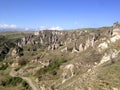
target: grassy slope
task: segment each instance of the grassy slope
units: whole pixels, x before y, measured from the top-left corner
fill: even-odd
[[[100,80],[101,80],[101,83],[98,83],[102,86],[106,86],[115,87],[120,89],[120,57],[119,56],[115,59],[115,63],[110,64],[112,63],[107,63],[99,68],[97,71],[97,78],[95,79]]]
[[[0,50],[2,50],[6,48],[6,46],[8,47],[9,49],[15,47],[16,41],[25,36],[32,33],[27,32],[2,32],[4,33],[0,33]],[[8,78],[10,78],[9,74],[10,70],[10,67],[8,67],[8,68],[4,70],[0,70],[0,82],[8,80]],[[23,86],[21,84],[15,85],[17,86],[9,85],[8,85],[4,87],[1,85],[1,82],[0,85],[0,90],[17,90],[19,87],[19,90],[23,90]],[[0,62],[0,66],[1,66],[3,62],[7,62],[8,61],[4,61],[4,60]],[[3,59],[5,58],[0,58]],[[6,45],[5,47],[5,43]]]
[[[105,65],[98,68],[97,69],[96,73],[98,74],[94,77],[90,77],[95,79],[91,81],[90,80],[91,85],[95,86],[94,87],[94,89],[92,90],[96,90],[95,88],[95,87],[98,88],[97,90],[105,90],[102,88],[111,86],[114,87],[119,87],[120,81],[120,73],[119,75],[120,69],[120,57],[117,57],[116,60],[116,62],[112,64],[106,63]],[[90,59],[92,63],[93,62],[97,59],[98,59],[98,57],[94,57],[94,56],[98,56],[93,54],[95,52],[93,51],[91,56],[91,53],[89,57],[85,57],[88,56],[86,52],[85,52],[86,54],[84,55],[83,53],[83,56],[81,57],[80,55],[80,58],[78,58],[77,57],[76,62],[77,60],[78,59],[86,60],[85,63],[89,62]],[[50,52],[52,53],[48,52],[48,53],[52,55],[48,55],[47,57],[43,57],[43,59],[52,59],[52,60],[56,58],[54,57],[59,58],[61,58],[61,54],[60,56],[59,54],[56,50],[56,53],[54,50],[54,53]],[[39,52],[40,51],[37,51],[33,52],[26,52],[25,55],[29,56],[29,55],[32,57],[27,58],[30,59],[34,56],[38,56],[36,55],[40,56],[39,54],[41,53],[42,55],[41,51]],[[8,34],[8,37],[12,39],[14,38],[11,36],[16,35],[16,37],[13,37],[15,38],[22,37],[20,34],[20,37],[18,33],[18,35],[16,34],[12,34],[9,36]],[[119,42],[116,48],[119,49]],[[51,67],[46,68],[49,70],[51,70]],[[14,87],[14,89],[11,90],[16,90],[15,88],[19,87],[18,85],[17,87]],[[75,59],[71,61],[72,63],[72,61],[75,62]],[[0,87],[0,88],[0,90],[2,90],[1,88],[2,88],[4,87]],[[36,54],[32,56],[31,55],[33,54]],[[5,75],[4,79],[6,77]],[[9,88],[8,86],[7,88]],[[12,86],[11,88],[13,88]],[[1,76],[2,78],[2,75]],[[82,58],[83,57],[83,59]]]

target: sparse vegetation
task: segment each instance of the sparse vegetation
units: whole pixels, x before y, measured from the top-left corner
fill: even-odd
[[[29,84],[21,78],[19,77],[9,77],[8,79],[1,81],[1,83],[0,84],[4,87],[11,86],[15,87],[16,86],[19,84],[21,84],[22,88],[23,86],[25,90],[29,90],[30,88]]]
[[[6,70],[8,66],[8,64],[2,64],[0,68],[0,70]]]
[[[115,60],[115,63],[110,63],[109,65],[107,61],[104,62],[104,65],[100,63],[104,56],[105,54],[106,56],[105,60],[106,59],[109,54],[112,47],[113,50],[113,55],[115,49],[118,50],[120,49],[119,40],[114,43],[112,43],[104,48],[105,45],[101,43],[105,42],[109,43],[108,41],[112,37],[107,37],[109,28],[103,28],[97,29],[87,28],[84,30],[83,28],[80,32],[79,30],[73,31],[62,31],[65,33],[62,33],[60,30],[58,33],[52,31],[47,30],[43,33],[43,36],[41,35],[36,36],[34,35],[27,36],[21,40],[20,40],[19,36],[12,37],[11,35],[4,35],[0,36],[0,40],[4,42],[0,42],[0,61],[1,59],[0,66],[1,64],[0,69],[1,76],[3,76],[6,78],[0,79],[0,86],[5,87],[18,87],[16,86],[24,87],[23,90],[29,90],[30,88],[27,82],[28,82],[27,79],[33,81],[36,85],[40,84],[40,87],[45,84],[45,89],[48,90],[47,87],[53,86],[52,89],[56,88],[59,90],[73,89],[75,87],[79,84],[82,90],[88,89],[87,85],[93,86],[92,90],[95,90],[99,88],[100,90],[104,88],[101,87],[110,87],[112,86],[119,87],[118,84],[120,84],[119,78],[120,78],[119,72],[120,70],[119,64],[120,54],[119,56],[118,54],[116,58],[113,58],[111,53],[111,61]],[[15,68],[16,76],[21,76],[19,77],[10,77],[8,74],[13,67],[16,67]],[[15,44],[20,41],[20,47]],[[60,83],[66,80],[63,85]],[[72,52],[74,47],[75,48],[75,52]],[[99,47],[100,44],[102,44],[100,48],[99,50]],[[11,52],[13,53],[12,58],[11,56]],[[3,64],[3,62],[7,63],[9,64]],[[70,87],[68,88],[63,89],[65,88],[64,87]],[[71,83],[75,81],[77,82],[73,83]],[[111,44],[113,46],[111,47],[110,46]],[[63,34],[59,33],[60,32]]]
[[[24,82],[23,80],[22,85],[25,89],[25,90],[29,90],[30,88],[29,84],[25,81]]]
[[[22,67],[18,66],[20,67],[15,68],[15,71],[17,71]]]
[[[11,85],[16,86],[17,84],[22,82],[22,79],[19,77],[10,77],[8,81],[9,82],[5,82]]]
[[[57,59],[59,60],[54,60],[54,61],[50,63],[50,65],[45,67],[41,69],[37,72],[37,75],[40,76],[43,74],[49,73],[49,74],[53,75],[57,75],[57,71],[62,64],[68,61],[65,59]]]
[[[56,60],[52,62],[49,66],[45,67],[44,70],[45,73],[50,72],[54,74],[55,74],[55,71],[59,68],[61,64],[65,63],[67,60],[63,59],[59,59],[61,60]]]
[[[22,66],[26,65],[27,64],[27,60],[24,58],[22,58],[22,59],[18,61],[18,64]]]
[[[16,85],[21,83],[22,81],[22,79],[18,77],[9,77],[7,80],[3,81],[2,81],[1,85],[4,86],[4,87],[9,85],[16,86]]]

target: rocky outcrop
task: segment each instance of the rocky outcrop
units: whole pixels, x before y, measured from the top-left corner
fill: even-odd
[[[106,42],[104,42],[100,44],[99,43],[98,50],[100,52],[108,48],[108,43]]]
[[[119,33],[117,32],[120,31],[120,25],[117,21],[116,23],[114,23],[113,27],[104,27],[96,29],[96,31],[83,30],[73,31],[65,31],[49,30],[45,30],[37,32],[34,33],[34,35],[30,35],[25,37],[20,40],[20,42],[18,42],[18,46],[22,47],[26,45],[30,45],[29,44],[33,46],[37,45],[41,45],[45,47],[46,48],[48,49],[46,50],[55,50],[60,48],[67,47],[67,50],[72,52],[72,53],[76,52],[78,53],[84,51],[90,47],[94,47],[96,43],[100,42],[100,40],[107,37],[107,38],[111,38],[112,41],[114,41],[114,37],[115,39],[117,38],[115,37],[113,36]],[[102,43],[97,47],[101,48],[106,47],[107,49],[107,47],[103,41],[103,45]],[[65,51],[66,49],[65,50],[61,50],[61,52]],[[118,36],[117,36],[118,39],[120,37]]]
[[[70,78],[73,77],[73,76],[75,72],[74,73],[75,69],[75,65],[73,64],[69,64],[65,66],[64,69],[62,76],[63,80],[62,83],[63,83]]]
[[[11,50],[11,56],[14,58],[18,58],[18,57],[23,55],[23,49],[21,47],[17,47]]]
[[[120,52],[119,50],[117,50],[120,46],[118,45],[113,45],[115,44],[119,44],[120,37],[119,30],[119,24],[117,23],[112,27],[104,27],[97,29],[93,31],[86,30],[66,31],[59,31],[53,30],[55,31],[45,30],[41,31],[29,36],[22,38],[19,43],[18,43],[20,47],[23,47],[27,45],[36,46],[43,46],[45,47],[45,51],[35,51],[38,53],[34,53],[37,55],[33,55],[33,58],[30,58],[30,64],[35,64],[34,67],[20,69],[17,74],[20,75],[25,75],[29,74],[34,75],[40,70],[41,70],[39,78],[37,78],[36,82],[38,85],[40,89],[47,90],[48,90],[51,86],[52,90],[69,90],[72,86],[72,90],[76,89],[77,90],[93,89],[94,86],[91,87],[90,85],[95,84],[90,82],[97,78],[95,70],[97,67],[99,68],[104,64],[108,63],[117,57]],[[55,65],[51,66],[51,62],[59,60],[59,58],[64,58],[68,60],[64,62],[56,62]],[[41,71],[45,69],[44,68],[48,67],[47,69],[49,70],[49,66],[53,67],[52,71],[55,66],[55,68],[54,72],[50,71],[46,73]],[[14,57],[20,52],[13,48],[12,55]],[[13,67],[16,66],[16,62],[15,64],[14,62]],[[58,64],[57,69],[56,67],[57,63]],[[116,47],[112,47],[112,46],[112,45]],[[55,78],[57,76],[58,79]],[[54,79],[50,79],[53,78],[54,78]]]
[[[120,30],[120,26],[119,22],[115,22],[113,25],[113,29],[119,28]]]
[[[114,62],[115,61],[111,61],[116,57],[118,56],[116,55],[118,55],[120,51],[114,50],[112,50],[112,51],[107,54],[108,53],[105,53],[101,60],[99,64],[100,65],[108,61]]]
[[[17,55],[17,50],[15,49],[13,49],[11,55],[12,57],[16,57]]]

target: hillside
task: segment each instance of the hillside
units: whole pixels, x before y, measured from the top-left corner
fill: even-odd
[[[16,90],[19,86],[19,90],[31,90],[29,89],[38,90],[120,90],[120,24],[117,22],[110,27],[92,28],[86,28],[78,30],[63,31],[51,30],[45,30],[37,32],[29,32],[31,33],[21,32],[4,33],[0,33],[0,86],[0,90],[7,89],[12,88],[11,90]],[[12,80],[9,78],[14,78],[16,82],[15,81],[15,85],[11,84],[10,80]]]

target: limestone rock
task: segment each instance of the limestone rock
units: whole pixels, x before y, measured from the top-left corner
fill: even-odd
[[[16,63],[12,63],[11,67],[15,67],[19,65],[17,62]]]
[[[72,51],[72,53],[78,53],[79,51],[74,47]]]
[[[85,45],[84,44],[80,44],[79,47],[79,52],[80,52],[84,51]]]
[[[11,57],[16,57],[17,55],[17,50],[15,49],[13,49],[11,55],[13,56]]]
[[[62,83],[63,83],[68,79],[72,77],[73,77],[73,76],[75,72],[75,66],[73,64],[69,64],[65,66],[63,72],[62,76],[63,80]]]
[[[68,52],[66,51],[68,50],[66,46],[65,48],[60,51],[63,52]]]
[[[108,48],[108,43],[106,42],[102,42],[104,43],[99,44],[98,48],[99,52],[100,52]]]

